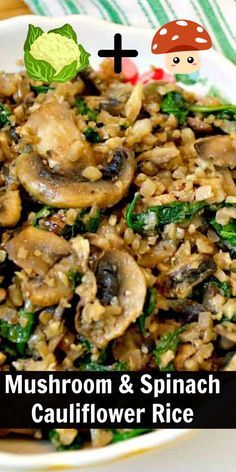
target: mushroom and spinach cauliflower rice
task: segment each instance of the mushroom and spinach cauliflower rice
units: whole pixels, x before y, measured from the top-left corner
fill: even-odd
[[[153,82],[146,85],[125,83],[122,77],[113,74],[109,61],[104,61],[98,73],[89,68],[70,83],[48,85],[31,81],[24,73],[2,74],[0,78],[0,148],[1,170],[0,219],[1,232],[0,345],[1,371],[54,370],[144,370],[211,371],[236,369],[236,132],[236,106],[223,104],[218,98],[196,96],[179,88],[175,83]],[[94,446],[100,446],[140,434],[147,430],[71,430],[24,431],[38,438],[48,436],[58,449],[76,448],[90,443]]]

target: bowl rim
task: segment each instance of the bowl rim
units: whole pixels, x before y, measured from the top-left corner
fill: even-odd
[[[91,449],[85,449],[70,451],[63,451],[59,452],[55,451],[37,454],[27,454],[0,452],[0,459],[1,467],[6,467],[6,470],[12,471],[14,466],[18,470],[29,470],[34,466],[34,472],[37,470],[59,470],[64,467],[67,467],[79,469],[86,466],[91,466],[100,465],[105,462],[107,463],[122,459],[131,458],[136,455],[138,455],[168,446],[175,441],[193,433],[192,429],[159,429],[131,439],[102,447]],[[40,457],[40,466],[39,464]]]

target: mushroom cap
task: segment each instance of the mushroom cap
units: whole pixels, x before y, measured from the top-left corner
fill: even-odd
[[[89,321],[84,320],[80,311],[80,303],[78,309],[75,321],[75,325],[78,332],[83,335],[95,345],[100,348],[104,348],[112,340],[122,335],[126,330],[130,324],[135,322],[142,312],[146,294],[146,284],[144,276],[140,268],[132,256],[126,252],[114,249],[105,250],[100,262],[109,264],[117,269],[117,276],[119,283],[119,287],[117,296],[119,305],[122,309],[121,315],[105,315],[102,319]]]
[[[47,232],[41,229],[30,226],[26,226],[23,230],[16,234],[13,238],[6,242],[5,246],[9,259],[24,270],[28,275],[33,276],[37,275],[44,276],[53,265],[61,258],[68,255],[72,252],[70,243],[63,238],[51,232]]]
[[[101,179],[96,182],[82,181],[80,174],[76,174],[64,175],[55,173],[44,162],[38,155],[30,154],[24,154],[20,155],[17,161],[17,174],[21,183],[30,195],[39,201],[51,206],[61,208],[84,208],[90,206],[95,205],[101,208],[113,206],[121,200],[126,194],[133,179],[135,167],[135,160],[131,152],[127,152],[127,159],[123,159],[122,165],[118,175],[114,181],[111,179]]]
[[[180,20],[175,20],[165,24],[156,32],[153,38],[151,48],[152,53],[157,54],[164,54],[172,52],[184,51],[199,50],[204,50],[208,49],[212,47],[212,42],[210,37],[208,33],[205,28],[201,25],[191,20],[179,19]]]
[[[199,139],[195,142],[194,146],[198,154],[201,158],[206,159],[212,159],[215,165],[221,167],[227,167],[236,168],[236,151],[234,142],[235,138],[234,135],[215,135],[208,137]]]

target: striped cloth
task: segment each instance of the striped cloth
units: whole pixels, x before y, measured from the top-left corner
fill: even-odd
[[[33,12],[40,15],[53,16],[60,16],[70,14],[81,14],[99,18],[121,24],[155,28],[156,29],[173,19],[189,19],[197,22],[201,24],[206,28],[210,35],[215,49],[221,52],[231,60],[236,63],[236,29],[235,25],[236,17],[236,0],[26,0],[26,2]]]

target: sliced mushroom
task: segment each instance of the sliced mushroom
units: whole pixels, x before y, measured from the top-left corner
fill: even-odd
[[[103,167],[102,173],[104,179],[110,179],[115,177],[120,173],[122,165],[122,163],[127,157],[127,155],[126,150],[121,148],[122,149],[118,149],[113,153],[113,157],[111,161]]]
[[[118,116],[123,114],[124,110],[124,103],[122,103],[116,98],[109,98],[105,99],[102,99],[100,103],[101,109],[105,110],[106,111],[110,114],[114,116]]]
[[[197,133],[202,134],[210,134],[213,132],[213,128],[212,125],[203,120],[196,116],[194,117],[189,117],[187,118],[187,122],[192,129]]]
[[[96,71],[91,67],[90,66],[85,69],[86,70],[81,71],[79,75],[85,83],[85,84],[88,88],[91,94],[95,94],[99,92],[103,91],[104,86],[103,82]]]
[[[220,291],[218,287],[215,285],[211,283],[207,283],[206,287],[204,291],[203,302],[204,306],[209,310],[214,313],[218,311],[219,307],[219,302],[217,299],[217,295],[220,295]],[[221,298],[222,299],[223,299],[222,295]]]
[[[52,267],[44,277],[39,276],[31,280],[23,280],[22,285],[22,290],[24,298],[29,299],[34,306],[45,307],[56,305],[64,299],[68,300],[72,297],[73,293],[72,283],[67,276],[71,268],[75,267],[76,263],[76,256],[73,254],[63,259]]]
[[[101,179],[96,182],[85,181],[81,176],[80,172],[64,175],[54,173],[43,161],[40,157],[33,154],[28,155],[24,154],[19,157],[17,163],[17,171],[19,179],[29,194],[38,200],[46,204],[61,208],[83,208],[95,205],[101,208],[105,207],[109,207],[119,202],[123,196],[125,196],[133,179],[135,167],[135,161],[133,156],[125,150],[122,159],[122,164],[116,179]]]
[[[18,266],[25,270],[26,273],[31,276],[38,275],[42,276],[54,265],[57,260],[71,253],[71,248],[70,243],[63,238],[58,236],[53,233],[49,232],[30,226],[28,226],[6,243],[5,248],[8,254],[9,259],[14,261]]]
[[[75,116],[73,110],[70,110],[66,105],[55,101],[44,103],[33,113],[29,117],[25,125],[17,130],[27,143],[33,144],[37,152],[48,161],[49,165],[54,172],[63,173],[69,172],[74,170],[75,166],[91,165],[95,164],[90,148],[84,137],[75,124]]]
[[[184,260],[178,264],[173,267],[166,275],[158,277],[158,285],[163,292],[165,296],[170,297],[177,298],[184,298],[188,297],[191,293],[193,288],[214,273],[216,269],[216,265],[214,261],[212,256],[204,254],[194,254],[189,257],[184,258]]]
[[[111,315],[107,313],[105,308],[98,320],[85,318],[79,309],[76,316],[76,328],[79,333],[85,336],[94,344],[101,348],[105,347],[109,341],[122,335],[130,324],[135,321],[142,311],[146,293],[146,284],[142,272],[133,258],[127,252],[116,250],[106,250],[100,261],[102,265],[98,279],[98,287],[100,285],[97,296],[101,296],[101,303],[106,303],[111,301],[112,295],[118,300],[118,304],[121,308],[121,314],[115,315]],[[103,279],[102,277],[102,266],[105,270]],[[115,276],[117,276],[117,282],[113,281]],[[112,272],[107,269],[112,267]],[[107,296],[104,295],[107,290]]]
[[[7,190],[4,194],[0,196],[0,226],[4,226],[11,227],[16,225],[20,218],[21,214],[21,209],[22,209],[20,196],[18,190]]]
[[[222,167],[236,167],[236,140],[235,136],[231,135],[224,136],[218,135],[200,139],[196,142],[194,146],[197,152],[201,158],[206,159],[213,159],[215,165]]]
[[[102,305],[109,305],[114,297],[117,297],[119,289],[119,283],[117,275],[117,267],[109,262],[107,261],[101,260],[98,265],[96,273],[97,287],[98,293],[98,297]]]
[[[201,304],[193,300],[188,299],[180,300],[182,299],[178,299],[176,300],[170,301],[169,305],[171,309],[175,312],[180,315],[181,319],[186,323],[191,323],[195,321],[198,321],[199,314],[202,312],[206,311],[206,308]]]

